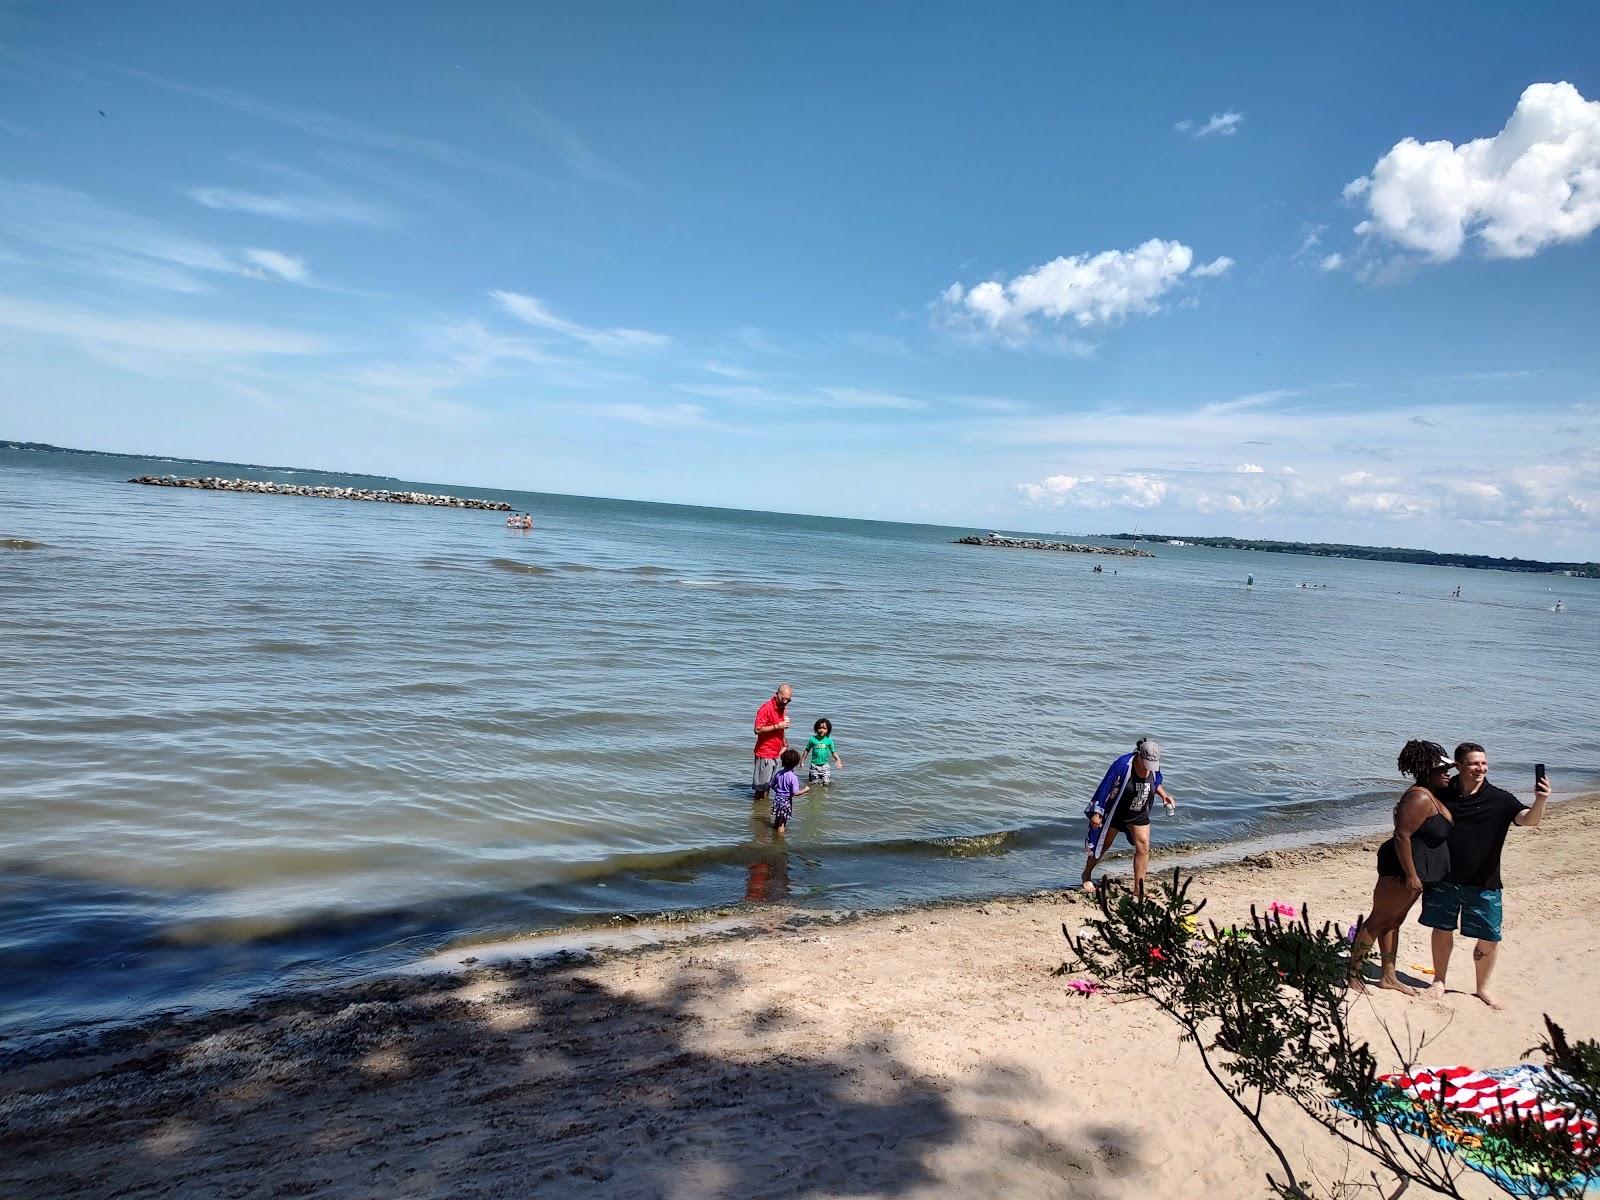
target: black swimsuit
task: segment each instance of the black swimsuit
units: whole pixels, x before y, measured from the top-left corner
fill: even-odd
[[[1425,883],[1435,883],[1444,880],[1450,869],[1449,837],[1452,827],[1451,821],[1443,814],[1435,813],[1426,820],[1411,837],[1412,856],[1418,878]],[[1391,835],[1378,850],[1377,863],[1379,876],[1404,878],[1405,874]]]

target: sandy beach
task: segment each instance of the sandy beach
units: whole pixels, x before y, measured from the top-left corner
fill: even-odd
[[[855,917],[767,910],[755,930],[713,931],[675,943],[548,962],[485,964],[493,950],[478,947],[458,972],[393,978],[338,990],[293,994],[228,1012],[136,1029],[0,1071],[0,1194],[9,1197],[664,1197],[1116,1197],[1262,1195],[1268,1160],[1163,1017],[1143,1003],[1072,995],[1052,973],[1066,955],[1060,925],[1081,926],[1090,905],[1069,892]],[[1508,1011],[1494,1013],[1471,996],[1471,951],[1459,947],[1444,1003],[1380,993],[1356,1002],[1359,1027],[1435,1035],[1427,1062],[1509,1066],[1537,1041],[1545,1011],[1578,1035],[1595,1036],[1600,973],[1591,916],[1600,906],[1600,796],[1553,805],[1540,830],[1512,830],[1505,855],[1506,939],[1496,980]],[[1209,916],[1226,922],[1277,899],[1310,906],[1311,915],[1354,919],[1370,897],[1379,830],[1361,842],[1274,853],[1198,873]],[[1314,1139],[1312,1164],[1325,1180],[1345,1172],[1345,1156],[1283,1113],[1291,1145]],[[1426,984],[1427,937],[1412,921],[1402,934],[1402,974]]]

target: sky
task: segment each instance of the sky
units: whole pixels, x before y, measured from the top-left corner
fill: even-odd
[[[1224,534],[1581,559],[1600,558],[1600,13],[1592,3],[1416,5],[761,4],[0,3],[0,436],[80,447],[345,470],[434,482],[1015,530]]]

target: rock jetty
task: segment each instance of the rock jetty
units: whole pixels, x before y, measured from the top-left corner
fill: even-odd
[[[509,512],[514,510],[507,502],[407,491],[287,484],[266,481],[205,477],[147,476],[132,477],[128,482],[142,485],[379,502]]]
[[[1038,539],[1009,537],[992,532],[984,536],[972,535],[956,539],[953,544],[1002,547],[1135,557],[1155,557],[1154,553],[1130,547],[1108,546],[1047,541]]]

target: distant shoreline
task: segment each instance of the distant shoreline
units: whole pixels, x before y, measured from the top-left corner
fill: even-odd
[[[1473,569],[1501,570],[1516,573],[1555,574],[1586,578],[1600,578],[1600,563],[1557,562],[1453,553],[1442,553],[1417,549],[1254,539],[1217,536],[1178,536],[1142,533],[1105,534],[1112,540],[1180,545],[1374,561],[1394,562]]]
[[[142,461],[161,461],[177,463],[207,463],[256,470],[328,475],[343,475],[399,482],[398,477],[355,472],[195,458],[183,456],[131,453],[74,448],[45,443],[0,439],[0,450],[21,450]]]
[[[1088,534],[1110,540],[1198,546],[1329,557],[1509,571],[1514,573],[1563,574],[1586,578],[1600,578],[1600,563],[1549,562],[1534,560],[1436,552],[1415,549],[1374,547],[1196,535],[1191,537],[1140,533]],[[400,477],[347,470],[280,466],[178,456],[83,449],[36,442],[0,438],[0,449],[142,461],[205,464],[256,470],[359,478],[402,483]],[[733,512],[769,512],[773,515],[879,524],[906,525],[934,529],[961,529],[961,525],[935,524],[826,514],[731,508],[723,505],[689,504],[678,501],[580,495],[573,493],[573,498],[635,504],[660,504],[668,507]],[[438,484],[432,485],[487,490],[472,484]],[[1062,535],[1033,535],[1036,540],[1059,540]]]

